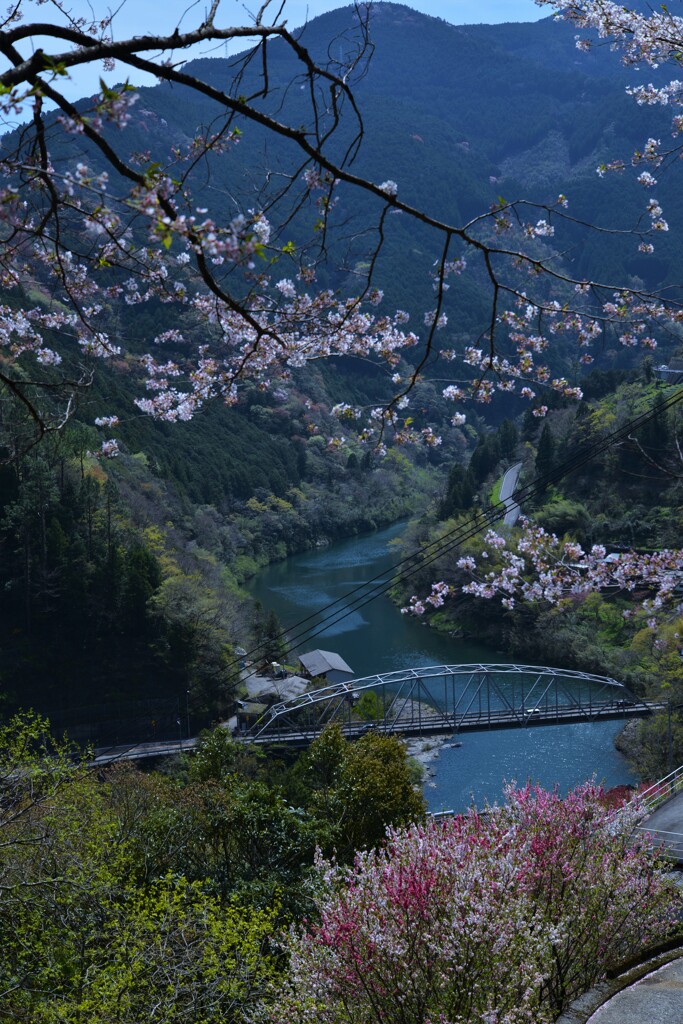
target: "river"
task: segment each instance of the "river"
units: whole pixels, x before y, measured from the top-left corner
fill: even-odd
[[[531,779],[547,787],[557,784],[563,791],[593,775],[608,787],[637,780],[613,742],[622,725],[618,721],[462,734],[460,748],[444,747],[430,767],[436,774],[426,783],[425,794],[430,810],[450,809],[463,810],[474,800],[478,805],[499,798],[504,779],[522,782]],[[441,636],[414,617],[404,616],[386,596],[381,596],[347,615],[348,603],[342,602],[342,612],[335,608],[336,618],[307,642],[302,638],[297,653],[319,648],[336,651],[348,662],[357,677],[431,664],[512,661],[507,655],[477,642]],[[286,629],[312,615],[302,628],[315,629],[324,617],[317,611],[342,597],[361,584],[385,573],[387,580],[400,556],[392,543],[402,533],[402,523],[383,530],[294,556],[265,569],[251,583],[249,590],[268,609],[274,609]]]

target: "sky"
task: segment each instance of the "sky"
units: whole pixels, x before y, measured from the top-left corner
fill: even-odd
[[[120,3],[103,0],[64,0],[64,6],[75,14],[82,11],[87,17],[92,10],[98,15],[115,7],[114,34],[119,39],[150,32],[171,34],[174,28],[191,29],[201,22],[210,0],[149,0],[124,0]],[[483,23],[493,24],[508,21],[534,21],[551,14],[549,7],[539,8],[533,0],[408,0],[407,5],[429,15],[440,17],[454,24]],[[285,0],[284,15],[290,28],[301,26],[307,20],[333,9],[349,5],[350,0]],[[221,0],[216,24],[222,27],[249,24],[249,13],[257,10],[262,0]],[[71,100],[97,91],[101,68],[94,66],[74,70],[71,83],[60,82],[63,91]],[[33,0],[24,0],[25,21],[53,21],[58,17],[50,0],[39,5]],[[195,48],[188,56],[223,56],[227,50],[222,46]],[[154,78],[138,74],[130,80],[135,84],[154,84]],[[242,40],[227,52],[236,52],[244,48],[246,43]],[[281,0],[271,0],[271,10],[277,12]],[[30,48],[29,43],[24,43],[22,52],[27,56]],[[107,81],[121,81],[114,73]],[[54,44],[45,47],[48,53]]]
[[[539,8],[533,0],[398,0],[426,14],[443,18],[453,24],[486,23],[493,24],[508,21],[534,21],[549,14],[548,8]],[[161,9],[165,18],[178,20],[186,10],[186,25],[196,21],[197,13],[203,13],[207,0],[198,0],[194,5],[186,0],[167,0],[160,6],[158,0],[126,0],[117,16],[117,23],[123,36],[123,25],[129,26],[126,34],[139,33],[142,22],[145,28],[159,25]],[[348,0],[302,0],[285,0],[285,15],[291,27],[299,26],[309,19],[336,8],[348,5]],[[260,1],[222,0],[221,8],[227,20],[232,19],[238,23],[243,23],[246,11],[255,11]],[[272,0],[272,9],[277,10],[276,0]]]

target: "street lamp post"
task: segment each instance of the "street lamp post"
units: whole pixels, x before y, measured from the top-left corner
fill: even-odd
[[[189,739],[191,736],[190,720],[189,703],[189,697],[190,691],[186,689],[186,709],[187,731],[187,738]]]

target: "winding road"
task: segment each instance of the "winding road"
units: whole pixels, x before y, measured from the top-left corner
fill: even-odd
[[[511,498],[517,486],[518,480],[523,464],[519,462],[510,467],[505,473],[501,486],[500,493],[500,501],[505,504],[507,510],[503,521],[505,526],[514,526],[521,512],[520,506]]]

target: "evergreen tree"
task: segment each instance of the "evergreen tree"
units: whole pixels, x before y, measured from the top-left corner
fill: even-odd
[[[547,422],[544,426],[539,439],[535,463],[536,474],[538,478],[542,478],[551,472],[555,465],[556,453],[556,448],[555,439],[551,428]]]
[[[439,507],[439,519],[443,520],[465,511],[471,507],[475,491],[476,484],[472,473],[470,469],[456,463],[450,470],[445,497]]]
[[[148,620],[148,602],[161,582],[161,575],[159,565],[153,553],[141,543],[136,543],[128,551],[125,558],[124,611],[126,624],[132,632],[142,633],[146,631]]]
[[[503,458],[509,459],[513,457],[519,440],[519,433],[515,425],[510,420],[506,418],[501,425],[498,431],[498,437]]]
[[[481,484],[496,467],[501,459],[501,447],[498,438],[494,433],[486,435],[481,435],[471,458],[469,468],[476,485]]]
[[[283,661],[287,654],[287,644],[282,636],[283,628],[281,623],[276,614],[272,609],[266,612],[260,602],[256,602],[252,629],[255,643],[258,648],[255,659],[260,663],[266,665]]]
[[[662,392],[658,391],[653,406],[654,415],[641,429],[638,436],[641,443],[650,455],[655,456],[664,452],[670,443],[671,437],[667,413],[664,407],[665,402]]]

